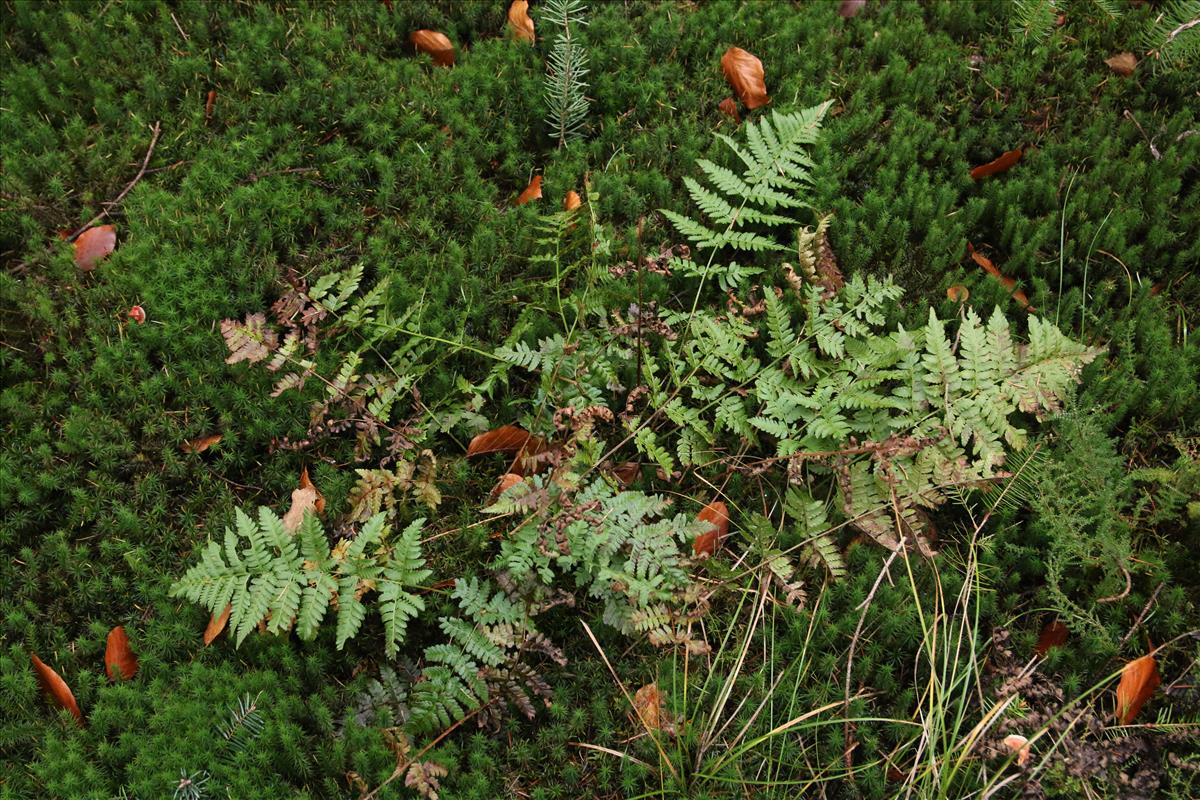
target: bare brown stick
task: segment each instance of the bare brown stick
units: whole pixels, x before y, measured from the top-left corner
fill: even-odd
[[[1120,651],[1132,637],[1143,622],[1151,607],[1154,603],[1159,593],[1165,584],[1165,580],[1157,586],[1149,598],[1131,627],[1119,644],[1117,650]]]
[[[1126,584],[1124,590],[1117,594],[1107,597],[1097,599],[1095,603],[1110,603],[1118,601],[1128,596],[1131,590],[1131,576],[1128,570],[1122,565],[1118,564],[1118,566],[1124,574]]]
[[[1154,144],[1153,140],[1149,138],[1140,124],[1129,109],[1125,109],[1124,116],[1133,122],[1147,143],[1151,153],[1155,160],[1161,159],[1161,154]]]
[[[155,148],[161,132],[160,122],[156,121],[152,127],[153,136],[138,172],[115,199],[103,203],[104,209],[87,223],[71,234],[66,240],[73,241],[84,232],[103,219],[107,218],[110,214],[123,200],[144,175]]]

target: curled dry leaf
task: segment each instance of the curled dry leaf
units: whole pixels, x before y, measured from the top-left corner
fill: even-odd
[[[35,654],[31,653],[30,655],[37,679],[45,696],[54,704],[71,712],[79,722],[83,722],[83,715],[70,689],[66,683],[55,671],[40,660]]]
[[[536,40],[534,24],[528,13],[528,0],[513,0],[508,10],[508,26],[516,39],[532,43]]]
[[[1031,756],[1031,752],[1027,737],[1017,734],[1013,734],[1006,737],[1003,741],[1004,745],[1011,751],[1017,754],[1017,762],[1018,766],[1025,766]]]
[[[419,51],[429,54],[437,65],[449,67],[454,65],[455,60],[454,48],[448,37],[443,33],[424,29],[411,32],[409,42]]]
[[[736,103],[732,97],[727,97],[721,101],[718,105],[719,110],[733,120],[737,124],[741,124],[741,119],[737,109]]]
[[[634,461],[626,461],[612,468],[613,474],[623,487],[627,487],[637,480],[641,475],[641,463]]]
[[[309,511],[316,511],[318,491],[314,488],[296,488],[291,495],[291,506],[282,519],[283,526],[290,533],[294,534],[302,523],[305,513]]]
[[[535,447],[540,448],[542,444],[542,440],[516,425],[504,425],[495,429],[475,436],[468,445],[467,457],[497,452],[515,454],[527,449],[527,445],[536,443]]]
[[[98,262],[112,253],[115,248],[116,242],[115,225],[104,225],[87,229],[74,241],[74,259],[78,268],[84,271],[90,271],[95,268]]]
[[[1131,52],[1121,52],[1105,60],[1104,63],[1108,65],[1114,73],[1123,76],[1128,76],[1133,73],[1138,63],[1137,59]]]
[[[989,258],[975,250],[972,244],[968,242],[968,250],[971,258],[990,275],[997,280],[1010,291],[1012,297],[1020,303],[1026,311],[1031,312],[1037,311],[1029,302],[1027,297],[1023,291],[1015,288],[1016,283],[1015,279],[1004,275],[993,263]]]
[[[1120,681],[1116,691],[1117,697],[1117,717],[1120,724],[1125,725],[1132,721],[1145,703],[1154,693],[1161,681],[1155,660],[1150,654],[1127,663],[1123,669]]]
[[[582,201],[580,195],[573,190],[568,191],[564,199],[564,211],[571,211],[582,206]]]
[[[663,728],[666,715],[663,706],[663,700],[656,683],[649,683],[636,691],[633,701],[635,711],[642,725],[649,731],[657,731]]]
[[[965,286],[959,285],[953,285],[947,289],[946,295],[952,302],[963,303],[969,299],[969,291]]]
[[[729,523],[728,510],[726,504],[721,501],[713,501],[704,507],[697,516],[698,520],[710,523],[710,530],[697,536],[693,543],[693,551],[696,556],[706,555],[711,557],[718,550],[728,531]]]
[[[133,678],[138,670],[138,662],[131,649],[128,637],[122,626],[116,626],[108,633],[104,660],[106,672],[110,680],[128,680]]]
[[[1067,627],[1058,620],[1054,620],[1044,625],[1035,648],[1036,655],[1043,656],[1051,649],[1062,646],[1066,641],[1069,633]]]
[[[839,9],[839,16],[843,18],[852,18],[858,15],[866,4],[866,0],[842,0]]]
[[[523,476],[513,473],[505,473],[498,481],[490,494],[490,499],[494,501],[502,495],[511,487],[523,481]]]
[[[191,454],[203,452],[212,446],[222,441],[223,436],[219,434],[215,434],[209,436],[201,437],[185,441],[179,446],[182,452]]]
[[[526,188],[518,197],[516,201],[516,205],[523,205],[531,201],[542,197],[542,185],[543,177],[540,175],[535,175]]]
[[[139,305],[134,305],[127,313],[127,317],[138,324],[144,324],[146,320],[146,314],[144,308]]]
[[[737,47],[730,47],[721,58],[721,65],[725,76],[747,109],[756,109],[770,102],[765,85],[764,69],[761,60],[747,51]]]
[[[318,514],[323,514],[325,507],[325,499],[323,495],[311,480],[308,472],[307,465],[302,470],[299,481],[299,489],[310,489],[314,491],[316,495],[314,507]]]
[[[232,610],[232,605],[228,603],[220,615],[214,614],[210,616],[210,620],[205,630],[203,637],[204,646],[209,646],[226,627]]]
[[[1019,162],[1023,154],[1023,150],[1019,148],[1004,153],[992,161],[974,168],[970,172],[971,178],[977,181],[989,176],[1006,171]]]

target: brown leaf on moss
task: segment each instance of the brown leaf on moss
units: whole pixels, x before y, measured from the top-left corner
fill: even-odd
[[[1105,62],[1112,70],[1115,73],[1122,76],[1128,76],[1133,73],[1138,63],[1137,59],[1131,52],[1121,52],[1105,60]]]
[[[510,30],[516,39],[532,43],[536,40],[534,24],[528,13],[528,0],[513,0],[507,12],[508,24]]]
[[[634,696],[633,703],[636,712],[642,724],[648,730],[653,731],[662,730],[665,715],[662,697],[656,683],[650,683],[638,689]]]
[[[516,205],[523,205],[533,200],[542,198],[542,185],[543,177],[540,175],[535,175],[526,188],[518,197],[516,201]]]
[[[741,120],[736,103],[732,97],[727,97],[721,101],[718,105],[719,110],[724,114],[732,119],[736,124],[740,124]]]
[[[1117,699],[1116,715],[1121,725],[1129,724],[1136,716],[1144,704],[1154,693],[1161,681],[1155,660],[1150,654],[1127,663],[1123,669],[1120,681],[1116,691]]]
[[[307,465],[302,470],[300,477],[299,484],[299,489],[310,489],[314,491],[316,496],[314,507],[318,514],[323,514],[325,509],[325,499],[323,495],[311,480],[308,472]]]
[[[201,437],[185,441],[179,446],[182,452],[190,454],[203,452],[221,441],[223,436],[219,434],[215,434],[209,436]]]
[[[211,120],[217,97],[217,92],[215,89],[211,89],[207,94],[204,113],[205,122],[207,123]]]
[[[946,295],[951,301],[959,303],[965,302],[969,297],[969,291],[965,286],[959,285],[953,285],[947,289]]]
[[[977,181],[989,176],[1006,171],[1019,162],[1023,154],[1023,150],[1019,148],[1004,153],[992,161],[976,167],[971,170],[970,175],[972,179]]]
[[[219,615],[214,614],[210,616],[210,620],[203,634],[203,641],[205,646],[209,646],[221,633],[226,627],[233,607],[229,603]]]
[[[128,637],[122,626],[116,626],[108,633],[104,660],[106,672],[110,680],[128,680],[133,678],[138,670],[138,662],[131,649]]]
[[[57,673],[38,658],[35,654],[31,653],[30,656],[38,682],[44,694],[51,703],[72,713],[79,722],[83,722],[83,715],[68,685]]]
[[[580,207],[582,205],[582,201],[580,195],[573,190],[568,191],[564,199],[564,210],[568,212]]]
[[[711,556],[716,553],[728,532],[729,524],[729,518],[727,506],[721,501],[713,501],[704,507],[697,516],[698,520],[710,523],[710,530],[697,536],[693,543],[693,551],[696,556],[706,555]]]
[[[87,229],[74,241],[74,259],[78,268],[84,271],[90,271],[94,269],[99,261],[111,254],[115,248],[116,242],[115,225],[104,225]]]
[[[1010,291],[1012,297],[1020,303],[1026,311],[1031,312],[1037,311],[1029,302],[1024,292],[1015,288],[1016,283],[1015,279],[1004,275],[993,263],[988,257],[975,250],[972,244],[968,242],[968,251],[972,259],[990,275],[997,280]]]
[[[641,475],[641,464],[636,461],[627,461],[613,467],[612,472],[622,486],[627,487],[637,480]]]
[[[296,488],[291,495],[291,506],[282,519],[282,524],[288,532],[294,534],[302,523],[305,514],[309,511],[315,511],[319,492],[314,488]]]
[[[770,102],[765,83],[764,71],[761,59],[738,47],[730,47],[721,58],[721,66],[726,78],[737,94],[746,108],[753,110],[765,105]]]
[[[523,481],[523,476],[513,473],[504,473],[490,493],[490,499],[494,501],[502,495],[511,487]]]
[[[455,63],[455,57],[453,45],[444,33],[423,29],[412,32],[409,37],[409,41],[418,51],[429,54],[437,65],[449,67]]]
[[[858,15],[866,4],[866,0],[842,0],[839,9],[839,16],[843,18],[852,18]]]
[[[469,443],[466,455],[470,457],[490,453],[503,453],[516,454],[526,449],[531,440],[540,446],[542,442],[540,438],[533,435],[516,425],[504,425],[476,436]]]
[[[1058,620],[1054,620],[1044,625],[1035,648],[1036,655],[1043,656],[1051,649],[1062,646],[1067,640],[1069,631],[1065,625]]]

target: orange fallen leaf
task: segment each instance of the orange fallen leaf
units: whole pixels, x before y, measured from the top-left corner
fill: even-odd
[[[839,16],[843,18],[852,18],[858,15],[866,3],[866,0],[842,0],[839,9]]]
[[[1035,650],[1036,655],[1043,656],[1051,649],[1062,646],[1067,640],[1069,631],[1063,623],[1057,620],[1053,620],[1045,625],[1040,634]]]
[[[207,94],[204,113],[204,118],[206,123],[210,121],[212,116],[217,96],[217,92],[215,89],[211,89]]]
[[[476,436],[470,442],[466,453],[467,457],[497,452],[515,454],[527,449],[532,440],[536,445],[540,447],[542,440],[516,425],[504,425]]]
[[[518,197],[516,201],[516,205],[523,205],[531,201],[542,197],[542,185],[543,177],[540,175],[535,175],[526,188]]]
[[[115,248],[116,238],[115,225],[104,225],[87,229],[74,241],[74,259],[77,266],[84,271],[90,271],[94,269],[98,262],[112,253]]]
[[[189,454],[202,452],[208,449],[212,446],[222,441],[223,436],[219,434],[209,435],[211,436],[200,437],[186,441],[180,445],[181,451]]]
[[[108,633],[104,660],[106,672],[110,680],[128,680],[133,678],[138,670],[138,662],[131,649],[128,637],[122,626],[116,626]]]
[[[204,632],[203,641],[205,646],[209,646],[221,633],[226,628],[232,609],[232,605],[228,603],[220,615],[214,614],[210,616],[210,620]]]
[[[1023,154],[1023,150],[1019,148],[1004,153],[992,161],[976,167],[971,170],[970,175],[972,179],[977,181],[989,176],[1006,171],[1019,162]]]
[[[1125,725],[1134,719],[1147,700],[1151,697],[1161,681],[1155,660],[1150,654],[1127,663],[1123,669],[1120,681],[1116,691],[1117,699],[1116,715],[1121,725]]]
[[[654,731],[662,729],[665,716],[662,697],[656,683],[649,683],[636,691],[633,701],[634,708],[642,724],[647,730]]]
[[[498,498],[511,487],[523,481],[522,476],[514,473],[505,473],[498,481],[490,494],[490,499],[494,500]]]
[[[36,655],[31,653],[30,655],[37,679],[43,692],[52,703],[71,712],[79,722],[83,722],[83,715],[70,689],[66,683],[55,671],[40,660]]]
[[[323,514],[325,507],[325,499],[323,495],[311,480],[306,465],[302,470],[299,481],[299,489],[310,489],[314,491],[316,497],[314,507],[318,514]]]
[[[572,190],[567,193],[564,199],[564,211],[571,211],[581,206],[582,202],[580,195],[576,192]]]
[[[1003,742],[1008,749],[1017,754],[1017,762],[1018,766],[1025,766],[1031,756],[1031,751],[1027,737],[1017,734],[1013,734],[1006,737]]]
[[[1105,62],[1112,70],[1115,73],[1122,76],[1128,76],[1133,73],[1138,63],[1137,59],[1131,52],[1121,52],[1105,60]]]
[[[959,285],[953,285],[948,288],[946,294],[951,301],[959,303],[964,303],[969,297],[969,291],[965,286]]]
[[[532,43],[536,40],[534,24],[528,13],[528,0],[513,0],[507,12],[508,25],[516,39]]]
[[[721,58],[721,66],[726,78],[746,107],[752,110],[760,107],[770,102],[765,85],[764,69],[761,60],[747,51],[737,47],[730,47]]]
[[[975,250],[972,244],[968,242],[968,250],[971,258],[989,274],[1009,290],[1013,298],[1021,304],[1027,312],[1037,311],[1029,302],[1027,297],[1023,291],[1015,288],[1016,280],[1003,274],[993,263],[989,258]]]
[[[641,463],[634,461],[627,461],[614,467],[612,470],[613,474],[623,486],[629,486],[641,476]]]
[[[736,103],[732,97],[727,97],[721,101],[718,105],[720,111],[732,119],[736,124],[740,124],[741,119],[737,109]]]
[[[409,41],[419,51],[429,54],[433,59],[435,63],[441,66],[453,66],[455,59],[454,48],[448,37],[442,33],[425,29],[415,31],[410,34]]]
[[[704,555],[712,556],[719,548],[728,531],[729,523],[728,510],[726,504],[721,501],[713,501],[704,507],[697,516],[698,520],[710,523],[710,530],[697,536],[693,543],[693,551],[696,556]]]

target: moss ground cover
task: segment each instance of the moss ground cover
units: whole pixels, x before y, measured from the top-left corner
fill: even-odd
[[[730,93],[718,64],[727,46],[743,46],[763,60],[773,108],[793,110],[833,101],[813,156],[812,207],[834,214],[829,243],[845,275],[892,275],[908,292],[888,316],[919,328],[930,306],[949,319],[959,312],[945,289],[962,283],[980,310],[999,304],[1018,325],[1025,312],[967,256],[969,242],[1019,283],[1039,312],[1075,338],[1108,348],[1085,372],[1071,411],[1042,429],[1028,485],[995,507],[977,543],[969,513],[939,513],[943,562],[877,581],[887,551],[844,535],[845,577],[808,580],[809,603],[800,613],[750,600],[759,588],[718,557],[708,569],[741,590],[715,604],[711,675],[738,674],[736,696],[772,697],[769,716],[728,709],[736,724],[760,731],[861,693],[838,712],[890,721],[828,724],[748,751],[762,770],[722,758],[699,724],[669,739],[665,756],[644,734],[573,609],[548,610],[544,631],[566,650],[569,666],[547,673],[554,701],[532,721],[508,717],[495,732],[466,723],[426,755],[447,768],[442,797],[725,796],[825,791],[832,796],[892,796],[907,782],[922,794],[959,797],[963,786],[910,751],[887,761],[928,703],[952,709],[955,694],[934,678],[934,599],[976,586],[977,658],[963,657],[979,681],[991,631],[1011,630],[1016,650],[1029,653],[1045,620],[1069,620],[1070,644],[1050,653],[1046,668],[1074,698],[1145,650],[1195,629],[1200,591],[1191,562],[1200,543],[1200,353],[1193,334],[1200,300],[1200,142],[1194,64],[1115,75],[1103,59],[1134,47],[1157,7],[1133,5],[1116,19],[1084,3],[1067,4],[1064,24],[1043,41],[1013,38],[1010,7],[997,3],[871,3],[854,19],[839,18],[836,3],[596,2],[581,33],[591,67],[584,137],[562,149],[547,133],[542,95],[549,28],[533,48],[506,37],[506,2],[284,4],[127,2],[49,4],[3,0],[0,269],[1,448],[0,793],[7,797],[167,797],[187,778],[207,797],[349,797],[389,777],[398,746],[354,713],[383,659],[379,638],[365,634],[338,651],[331,629],[310,642],[263,635],[201,647],[205,612],[168,594],[171,584],[242,507],[280,506],[306,464],[332,509],[345,509],[356,478],[352,436],[296,452],[275,445],[306,435],[312,392],[270,395],[275,375],[226,363],[218,322],[269,308],[295,273],[317,277],[361,263],[370,283],[387,278],[384,308],[418,335],[419,389],[430,405],[487,375],[497,345],[554,333],[564,294],[583,287],[583,266],[565,278],[537,253],[544,214],[590,182],[588,210],[610,239],[600,270],[681,240],[657,209],[685,211],[696,159],[724,159],[712,132],[736,134],[716,104]],[[441,504],[429,557],[439,579],[470,575],[495,546],[479,519],[497,464],[464,459],[465,429],[448,425],[427,440],[439,457]],[[674,716],[700,719],[717,706],[719,679],[688,692],[697,664],[592,625],[615,671],[631,691],[656,679]],[[79,272],[59,234],[86,223],[135,176],[157,121],[163,130],[145,174],[112,215],[120,246],[92,272]],[[1130,762],[1165,796],[1195,796],[1186,747],[1155,739]],[[1131,796],[1119,779],[1050,762],[1039,777],[1046,796]],[[472,411],[497,424],[537,414],[537,380],[515,373]],[[34,651],[68,681],[88,720],[81,728],[42,701],[28,654]],[[101,670],[106,632],[122,623],[141,662],[136,680],[110,685]],[[590,299],[615,310],[684,290],[654,274],[644,283],[605,283]],[[724,484],[741,542],[752,541],[760,490],[742,475]],[[438,68],[406,44],[415,29],[444,31],[458,49],[454,68]],[[263,732],[243,749],[221,731],[246,696],[262,708]],[[1185,639],[1160,657],[1165,684],[1195,684],[1196,642]],[[1195,698],[1182,690],[1150,707],[1164,725],[1196,722]],[[1025,155],[1009,172],[972,182],[970,168],[1020,146]],[[541,203],[512,203],[536,173],[545,177]],[[181,444],[216,433],[221,442],[191,454]],[[936,727],[949,754],[967,731]],[[859,620],[865,598],[891,614]],[[327,370],[344,354],[324,347],[316,357]],[[454,602],[436,590],[427,600],[443,614]],[[398,780],[379,796],[413,796]],[[145,325],[126,317],[132,305],[146,309]],[[579,743],[628,752],[622,759]]]

